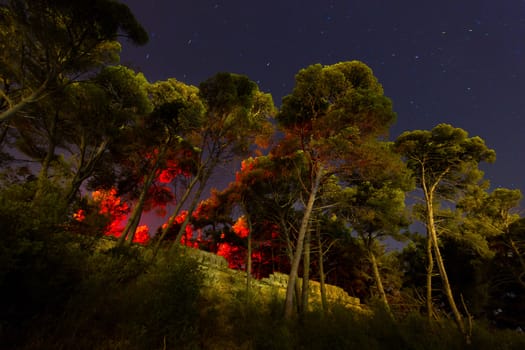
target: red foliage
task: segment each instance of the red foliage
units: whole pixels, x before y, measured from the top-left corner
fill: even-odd
[[[244,238],[248,237],[249,231],[248,225],[245,217],[241,216],[232,227],[232,229],[240,238]]]
[[[171,183],[177,176],[181,175],[188,176],[188,174],[183,171],[178,165],[178,163],[174,160],[168,160],[166,166],[167,167],[162,170],[161,170],[157,177],[158,181],[162,183]]]
[[[104,234],[108,236],[120,237],[126,223],[130,209],[127,203],[122,201],[117,195],[117,190],[113,188],[109,190],[99,190],[92,192],[92,199],[98,207],[98,214],[105,216],[109,219],[109,224],[107,224],[104,230]],[[150,238],[148,225],[143,225],[138,227],[135,233],[133,242],[143,244],[147,244]],[[83,222],[86,218],[86,213],[84,209],[80,209],[72,215],[77,222]]]
[[[245,261],[246,255],[246,249],[242,247],[236,246],[227,242],[222,242],[218,244],[216,254],[225,258],[228,262],[229,267],[233,269],[239,269],[244,270],[246,265]]]
[[[241,163],[241,167],[240,171],[236,172],[236,182],[239,183],[243,182],[243,178],[256,168],[257,164],[257,159],[251,158],[250,158],[243,160]]]
[[[121,198],[116,195],[117,190],[113,188],[109,190],[99,190],[92,192],[92,198],[99,206],[99,213],[108,216],[110,222],[106,228],[104,234],[110,236],[119,237],[123,230],[130,209],[127,203],[121,201]]]
[[[185,228],[185,232],[181,238],[181,244],[185,245],[189,247],[199,248],[199,239],[194,237],[194,229],[192,225],[188,223]],[[186,210],[182,211],[175,217],[173,226],[166,237],[166,239],[170,239],[173,240],[178,233],[180,229],[188,214]],[[166,229],[168,224],[166,223],[162,225],[162,229]]]
[[[223,232],[220,237],[221,238],[221,242],[217,244],[217,255],[222,256],[227,260],[230,268],[244,270],[246,267],[246,248],[235,243],[238,240],[231,236],[227,238]],[[232,230],[238,238],[245,239],[248,237],[249,231],[245,217],[242,216],[237,219],[236,223],[232,226]]]
[[[165,217],[167,213],[167,208],[168,204],[174,203],[174,196],[172,190],[167,186],[154,185],[149,188],[147,199],[144,206],[144,211],[147,212],[154,210],[157,215],[161,217]]]
[[[149,227],[146,225],[142,225],[137,228],[137,229],[134,236],[133,242],[145,245],[149,242],[150,238],[149,231]]]
[[[84,209],[80,209],[75,213],[73,215],[74,220],[78,221],[79,222],[83,222],[86,218],[86,214]]]

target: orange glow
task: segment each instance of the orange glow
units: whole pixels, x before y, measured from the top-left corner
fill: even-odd
[[[127,221],[130,209],[127,203],[121,200],[121,198],[117,196],[117,190],[113,188],[109,190],[97,190],[92,192],[91,194],[94,204],[99,208],[95,211],[99,215],[105,216],[110,221],[104,228],[104,235],[116,237],[120,237]],[[146,225],[142,225],[136,229],[133,242],[142,244],[146,244],[150,241],[149,227]],[[79,223],[83,223],[88,215],[85,209],[80,209],[73,214],[73,219]]]
[[[81,209],[80,209],[75,213],[73,215],[74,220],[78,221],[79,222],[83,222],[85,220],[86,216],[85,210]]]
[[[159,182],[164,183],[170,183],[178,176],[182,174],[183,174],[182,170],[179,168],[177,162],[168,159],[166,168],[160,171],[158,178]]]
[[[246,253],[244,248],[233,245],[227,242],[223,242],[218,244],[217,249],[217,255],[222,256],[228,261],[229,268],[235,269],[239,269],[244,270],[246,265],[245,262],[245,257]]]
[[[202,238],[202,233],[199,233],[199,235],[195,240],[194,235],[194,228],[189,222],[185,228],[185,233],[182,235],[180,243],[189,247],[199,248],[199,243]],[[174,224],[170,231],[173,235],[178,234],[178,230],[185,220],[188,214],[186,210],[180,212],[180,214],[176,216],[174,220]],[[162,226],[162,229],[166,229],[168,227],[168,223],[164,223]]]
[[[105,231],[104,234],[109,236],[120,237],[124,228],[130,209],[127,203],[121,201],[120,197],[116,195],[117,192],[115,188],[108,190],[97,190],[92,193],[93,200],[99,204],[99,213],[108,216],[110,222]]]
[[[133,242],[145,245],[149,242],[150,238],[149,231],[149,229],[147,225],[142,225],[137,228],[137,229],[134,236]]]
[[[241,216],[232,227],[232,229],[239,237],[244,238],[248,237],[249,231],[249,230],[245,216]]]

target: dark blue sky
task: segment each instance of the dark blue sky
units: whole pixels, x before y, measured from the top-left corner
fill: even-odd
[[[391,132],[392,139],[405,130],[429,129],[442,122],[463,128],[472,136],[481,136],[497,153],[497,163],[483,167],[493,186],[525,189],[525,0],[443,0],[439,1],[411,0],[382,1],[376,0],[269,0],[265,1],[235,0],[200,0],[184,1],[162,0],[125,0],[150,35],[150,42],[144,47],[136,48],[124,43],[121,62],[143,72],[150,82],[172,78],[195,85],[218,72],[224,71],[245,74],[259,84],[261,90],[271,93],[278,106],[283,96],[291,92],[297,70],[318,62],[326,65],[349,60],[361,60],[370,66],[384,87],[386,93],[393,101],[399,119]]]

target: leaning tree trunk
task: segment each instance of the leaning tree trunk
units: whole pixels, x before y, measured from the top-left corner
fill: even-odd
[[[176,217],[182,208],[182,207],[188,198],[197,182],[199,177],[199,172],[192,180],[181,198],[178,202],[174,211],[174,213],[169,219],[167,225],[163,230],[160,236],[157,240],[153,250],[153,257],[157,257],[156,256],[160,248],[160,246],[165,237],[175,222]]]
[[[427,224],[427,236],[426,253],[427,257],[426,278],[426,298],[427,316],[430,322],[434,313],[432,298],[432,280],[434,265],[432,249],[432,240],[430,236],[430,231]]]
[[[30,105],[35,103],[45,95],[49,85],[50,78],[48,77],[41,85],[40,87],[33,92],[30,96],[23,98],[17,104],[8,106],[8,109],[0,113],[0,123],[4,123],[14,118],[22,111]]]
[[[310,218],[312,212],[323,173],[322,168],[318,167],[316,170],[315,178],[310,191],[309,197],[301,223],[296,246],[296,250],[294,253],[287,287],[286,294],[284,315],[286,319],[291,319],[293,312],[293,296],[298,276],[298,271],[302,255],[303,246],[306,234],[309,228]]]
[[[132,242],[139,223],[142,216],[142,212],[144,208],[144,204],[150,188],[156,173],[158,167],[156,165],[148,175],[136,204],[131,213],[119,239],[119,245],[122,245],[129,237],[129,241]]]
[[[159,162],[157,158],[157,160],[147,176],[140,194],[136,204],[133,210],[119,239],[118,244],[121,247],[129,237],[130,244],[133,241],[134,235],[140,221],[142,214],[147,195],[152,184],[156,176],[157,171],[159,166]]]
[[[391,314],[390,306],[383,285],[376,257],[374,253],[370,247],[369,246],[368,252],[369,250],[369,257],[371,262],[373,273],[377,288],[384,306],[389,314]]]
[[[323,256],[324,256],[321,239],[321,233],[318,225],[317,234],[317,243],[319,251],[319,270],[320,286],[320,290],[322,306],[323,313],[327,314],[326,313],[328,310],[328,305],[326,292],[325,279]]]
[[[252,269],[252,228],[251,219],[249,214],[246,214],[246,216],[248,227],[247,245],[246,278],[246,288],[248,297],[251,298],[251,291]]]
[[[293,261],[294,257],[294,250],[289,230],[285,229],[286,244],[286,250],[287,256],[290,262]],[[295,283],[294,291],[294,295],[296,302],[297,300],[296,306],[297,312],[300,312],[301,307],[300,305],[301,301],[300,296],[301,296],[301,292],[300,287],[298,283]],[[281,226],[285,228],[286,228],[287,227],[284,218],[280,217],[281,222]]]
[[[186,217],[181,226],[175,240],[174,245],[175,246],[179,245],[184,234],[187,226],[190,222],[191,216],[197,206],[203,191],[210,176],[210,172],[208,169],[205,173],[199,183],[199,185],[188,210]],[[165,230],[169,230],[171,225],[168,225]]]
[[[302,318],[304,315],[308,310],[309,298],[309,288],[310,266],[310,250],[311,232],[309,228],[306,233],[304,245],[303,270],[302,290],[302,294],[301,299],[302,299],[300,312]]]
[[[82,142],[81,147],[81,157],[78,168],[72,180],[68,190],[66,198],[68,204],[72,204],[84,181],[91,176],[96,166],[101,159],[109,144],[109,140],[103,140],[98,146],[94,154],[90,156],[87,160],[85,159],[87,150],[85,142]]]
[[[427,216],[429,232],[435,256],[436,261],[443,285],[443,289],[448,301],[456,323],[461,333],[465,336],[467,343],[470,343],[470,337],[466,330],[463,318],[457,307],[452,291],[441,253],[439,248],[436,228],[435,226],[433,208],[433,187],[429,189],[425,188],[427,210]]]

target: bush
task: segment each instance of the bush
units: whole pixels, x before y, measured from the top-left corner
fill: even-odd
[[[15,343],[25,339],[30,328],[53,315],[57,317],[63,312],[67,300],[75,293],[81,280],[82,268],[86,255],[77,249],[73,237],[63,231],[63,224],[67,219],[67,205],[57,194],[50,192],[40,198],[37,203],[34,199],[34,182],[25,184],[13,184],[5,187],[0,190],[0,282],[3,297],[0,302],[0,339],[6,344]]]
[[[153,267],[139,278],[135,286],[129,290],[129,296],[128,306],[136,310],[129,317],[132,322],[132,332],[131,337],[142,349],[154,349],[163,347],[180,349],[186,347],[190,347],[199,343],[199,307],[198,303],[203,279],[197,263],[193,258],[181,253],[182,248],[174,254],[167,254],[159,258]]]

